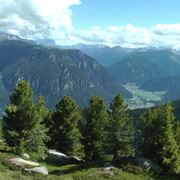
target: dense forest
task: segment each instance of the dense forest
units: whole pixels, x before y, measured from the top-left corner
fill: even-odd
[[[171,103],[161,106],[148,109],[141,113],[138,120],[130,117],[128,107],[125,103],[122,96],[118,93],[107,108],[104,101],[101,97],[94,96],[89,99],[89,104],[85,109],[81,109],[71,97],[65,96],[58,103],[53,112],[46,108],[43,97],[39,96],[36,102],[33,101],[33,93],[29,85],[25,80],[21,80],[16,86],[6,107],[5,113],[2,119],[2,135],[7,146],[11,148],[14,153],[19,154],[28,153],[32,156],[38,158],[46,155],[47,149],[55,149],[68,155],[74,155],[83,158],[87,161],[97,161],[109,159],[116,162],[127,161],[131,161],[136,156],[141,156],[149,158],[160,166],[163,170],[167,171],[171,174],[176,174],[180,173],[180,123],[175,118],[173,112],[173,108]]]

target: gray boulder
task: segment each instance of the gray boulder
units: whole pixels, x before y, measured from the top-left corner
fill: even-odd
[[[48,171],[46,167],[40,165],[39,163],[27,160],[25,160],[21,158],[11,158],[13,159],[8,159],[9,165],[14,168],[16,168],[20,170],[24,170],[26,172],[33,173],[37,173],[43,175],[48,175]]]
[[[65,154],[58,152],[54,150],[48,150],[47,156],[47,160],[52,163],[59,164],[63,165],[71,163],[70,162],[70,158]]]
[[[25,160],[21,158],[11,158],[13,159],[9,159],[8,161],[10,164],[11,165],[16,167],[20,169],[29,168],[37,167],[40,166],[39,163],[33,162],[34,161]]]
[[[35,173],[40,174],[46,176],[48,175],[48,169],[47,168],[43,166],[41,166],[32,168],[28,169],[26,168],[23,170],[29,173]]]
[[[69,156],[71,162],[74,163],[78,163],[76,164],[81,163],[85,162],[86,161],[78,157],[74,156]]]
[[[161,169],[160,166],[155,163],[149,159],[144,157],[136,156],[134,160],[135,160],[135,164],[136,163],[144,168],[149,171],[150,170],[152,170],[156,172],[156,173],[160,173]]]
[[[61,164],[62,165],[76,163],[81,163],[85,161],[75,156],[69,156],[60,152],[59,152],[55,150],[49,150],[47,154],[48,154],[47,159],[49,162],[57,164]]]

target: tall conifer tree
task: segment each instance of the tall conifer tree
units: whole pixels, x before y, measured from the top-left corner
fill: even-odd
[[[8,145],[14,149],[16,153],[21,154],[24,152],[31,153],[38,153],[40,148],[45,145],[44,144],[44,140],[46,139],[45,131],[46,131],[44,126],[42,125],[45,112],[44,106],[41,97],[39,100],[37,104],[34,104],[32,99],[32,91],[29,85],[25,80],[21,80],[16,86],[11,96],[10,97],[10,103],[7,105],[3,119],[3,132],[4,138],[7,144]],[[32,143],[37,137],[39,138],[38,142],[32,146],[31,147]],[[42,136],[37,135],[36,137],[35,135],[36,133],[40,133],[40,131]]]
[[[87,159],[90,160],[99,160],[104,158],[105,154],[105,143],[107,135],[106,132],[106,128],[108,120],[108,115],[106,109],[106,107],[102,98],[94,96],[90,99],[89,105],[85,110],[85,122],[86,120],[84,127],[84,136],[85,154]]]
[[[109,148],[109,152],[114,155],[114,158],[112,159],[117,160],[118,158],[125,157],[134,156],[134,151],[135,153],[134,146],[134,136],[132,120],[129,118],[129,114],[128,107],[124,102],[124,101],[121,95],[119,94],[117,94],[114,98],[110,104],[109,116],[110,116],[109,120],[108,133],[108,137],[109,143],[108,141]]]
[[[163,122],[161,127],[160,127],[162,131],[161,142],[162,140],[162,153],[161,151],[162,161],[163,165],[167,167],[172,171],[170,172],[179,173],[180,173],[180,159],[179,148],[177,143],[174,129],[175,123],[175,118],[173,114],[173,109],[172,104],[169,103],[165,106],[164,107],[162,113]]]
[[[180,161],[179,148],[176,140],[175,129],[174,130],[175,124],[175,118],[173,114],[173,108],[172,106],[169,102],[167,105],[152,109],[147,110],[146,112],[141,115],[140,120],[141,141],[140,145],[140,149],[143,155],[150,158],[158,163],[162,165],[170,171],[174,173],[179,173],[180,171]]]
[[[70,155],[75,155],[79,156],[83,155],[83,148],[81,143],[81,139],[82,137],[79,129],[79,125],[81,120],[81,116],[80,109],[73,99],[71,97],[65,96],[61,99],[61,100],[56,106],[55,112],[54,112],[52,116],[53,130],[54,128],[53,136],[51,139],[54,143],[55,144],[55,148],[61,152]]]

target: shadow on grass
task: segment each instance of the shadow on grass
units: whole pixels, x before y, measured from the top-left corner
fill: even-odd
[[[62,175],[72,173],[74,173],[78,171],[86,170],[92,168],[101,168],[103,167],[105,162],[100,161],[102,162],[97,161],[99,162],[88,162],[80,164],[75,164],[71,166],[66,169],[58,170],[54,170],[50,172],[49,173],[49,174],[58,175]]]

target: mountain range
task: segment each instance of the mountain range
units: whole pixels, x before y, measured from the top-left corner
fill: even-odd
[[[154,47],[132,49],[118,46],[114,47],[110,47],[103,45],[89,45],[79,44],[71,46],[57,46],[54,41],[49,39],[32,41],[32,40],[21,39],[17,36],[4,33],[0,33],[0,70],[1,78],[0,83],[1,89],[0,98],[1,102],[6,102],[5,98],[12,90],[15,84],[21,79],[26,79],[31,84],[32,88],[36,95],[43,95],[47,101],[47,105],[52,108],[62,96],[67,95],[71,96],[82,106],[86,105],[90,96],[93,95],[98,95],[104,97],[107,102],[119,91],[124,96],[126,100],[137,103],[136,95],[143,96],[143,101],[149,101],[149,94],[147,98],[143,95],[149,93],[155,93],[155,97],[151,99],[158,99],[157,101],[175,100],[180,99],[180,58],[179,51],[168,49],[152,48]],[[163,92],[161,94],[162,98],[157,98],[158,94],[155,92]],[[127,91],[127,84],[134,84]]]
[[[98,95],[104,97],[108,102],[113,96],[113,95],[119,92],[123,94],[127,98],[132,97],[131,93],[126,90],[106,69],[95,60],[89,56],[83,53],[79,50],[73,49],[69,49],[67,50],[63,49],[46,47],[28,43],[20,40],[5,40],[0,42],[0,71],[2,76],[2,80],[3,86],[8,92],[11,92],[15,85],[19,80],[23,79],[27,80],[30,84],[35,94],[44,96],[47,102],[48,107],[53,108],[63,95],[67,95],[72,96],[79,104],[83,106],[87,104],[89,97],[93,95]]]
[[[62,48],[68,48],[77,49],[81,50],[81,51],[97,60],[97,62],[101,64],[106,67],[107,67],[119,61],[124,57],[131,52],[132,52],[136,49],[124,48],[123,48],[119,46],[111,47],[104,45],[92,45],[78,44],[76,45],[63,47],[62,45]]]

